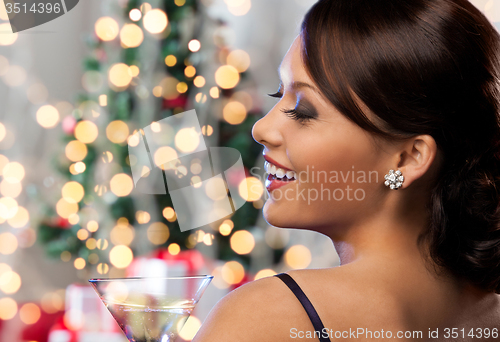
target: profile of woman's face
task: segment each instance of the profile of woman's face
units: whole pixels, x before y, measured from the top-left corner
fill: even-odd
[[[280,68],[280,99],[268,113],[254,125],[252,134],[255,140],[264,146],[263,152],[267,161],[271,163],[266,166],[270,173],[276,173],[269,176],[266,182],[268,197],[263,209],[264,216],[271,225],[282,227],[306,228],[328,233],[333,228],[341,229],[350,226],[377,214],[378,210],[383,204],[388,189],[384,185],[384,176],[390,168],[396,169],[395,160],[388,152],[389,146],[380,141],[341,114],[334,106],[323,97],[315,84],[308,75],[301,57],[301,39],[299,35],[294,41],[282,62]],[[292,112],[283,112],[286,110],[296,110]]]

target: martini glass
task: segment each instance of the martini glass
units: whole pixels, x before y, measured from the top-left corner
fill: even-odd
[[[152,278],[148,277],[101,279],[90,279],[89,281],[100,298],[120,327],[130,342],[173,342],[213,277],[208,275],[198,276]]]

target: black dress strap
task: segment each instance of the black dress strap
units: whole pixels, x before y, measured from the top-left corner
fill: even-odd
[[[324,326],[320,318],[312,304],[305,294],[299,286],[292,277],[285,273],[275,274],[275,276],[281,279],[290,289],[293,292],[304,308],[310,319],[315,329],[318,333],[320,342],[332,342],[328,337],[323,337]]]

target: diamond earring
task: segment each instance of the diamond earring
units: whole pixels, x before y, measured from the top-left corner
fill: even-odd
[[[397,190],[401,187],[404,180],[404,176],[403,176],[401,171],[397,170],[395,171],[391,169],[390,171],[389,169],[389,173],[384,176],[385,180],[384,184],[390,188],[390,189]]]

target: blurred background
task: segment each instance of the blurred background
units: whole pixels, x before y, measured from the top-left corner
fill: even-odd
[[[0,0],[0,341],[127,341],[86,280],[93,278],[210,274],[215,277],[179,335],[183,340],[190,341],[214,304],[231,290],[249,281],[292,269],[333,267],[339,264],[331,240],[315,232],[271,227],[263,219],[260,211],[265,201],[262,183],[263,163],[260,146],[252,140],[251,126],[274,105],[275,100],[265,95],[278,89],[278,66],[299,30],[301,19],[315,0],[83,0],[73,9],[55,20],[19,33],[12,33],[4,3],[12,0]],[[148,195],[135,190],[130,168],[136,161],[128,156],[128,144],[137,144],[132,137],[139,130],[166,117],[196,108],[206,145],[234,147],[241,153],[247,176],[242,186],[253,190],[242,194],[248,202],[233,215],[203,228],[181,232],[169,195]],[[474,0],[474,4],[500,28],[500,0]],[[190,173],[197,175],[196,166],[191,165]],[[187,170],[179,170],[179,177],[186,176]]]

